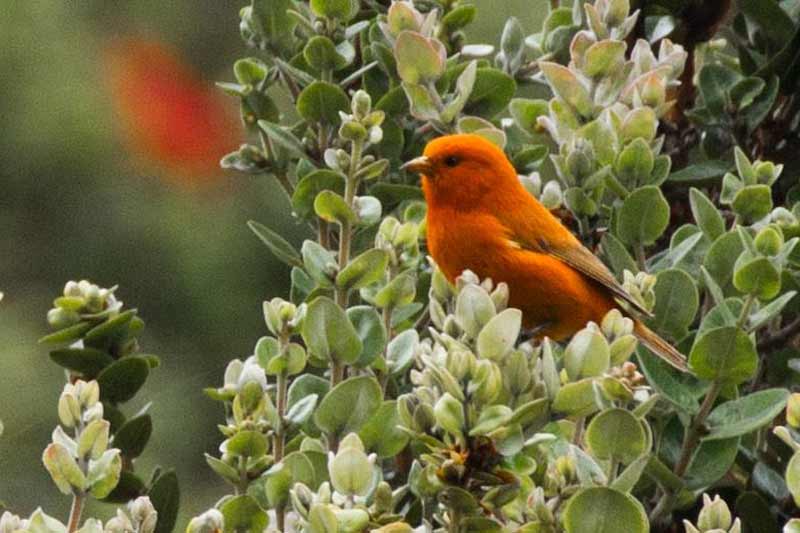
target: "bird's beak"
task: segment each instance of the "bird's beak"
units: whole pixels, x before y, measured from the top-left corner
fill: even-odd
[[[417,173],[425,174],[429,174],[433,168],[431,160],[425,156],[420,156],[409,161],[402,165],[401,169]]]

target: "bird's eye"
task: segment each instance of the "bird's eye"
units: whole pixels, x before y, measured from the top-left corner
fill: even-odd
[[[459,162],[459,158],[455,156],[449,156],[444,159],[444,163],[449,167],[455,167]]]

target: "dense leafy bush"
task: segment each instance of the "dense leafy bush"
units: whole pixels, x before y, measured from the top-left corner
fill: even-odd
[[[252,355],[228,364],[222,386],[205,391],[225,408],[220,454],[207,456],[208,465],[231,486],[214,508],[191,520],[187,531],[406,532],[644,532],[653,530],[720,531],[800,531],[797,515],[800,498],[800,396],[797,392],[798,262],[800,231],[797,173],[779,163],[795,141],[800,23],[795,2],[722,2],[708,13],[701,2],[646,2],[633,12],[627,0],[599,0],[551,9],[540,32],[530,35],[510,17],[497,45],[467,44],[463,30],[476,16],[476,6],[457,1],[255,0],[241,10],[241,34],[255,54],[234,64],[235,81],[219,85],[238,100],[252,140],[221,160],[224,167],[278,181],[297,219],[310,236],[298,247],[259,221],[249,225],[273,254],[291,268],[291,294],[263,303],[267,334],[256,342]],[[616,310],[563,344],[529,341],[503,280],[480,279],[467,270],[453,287],[425,254],[425,207],[416,177],[399,169],[435,136],[458,132],[479,134],[504,148],[526,188],[605,260],[635,300],[654,313],[648,324],[688,354],[691,374],[680,374],[637,344],[631,319]],[[150,492],[160,518],[154,527],[141,499],[107,529],[168,530],[174,502],[159,488],[165,473],[148,486],[132,474],[132,459],[141,451],[146,415],[125,419],[116,407],[134,394],[156,359],[134,355],[140,323],[132,311],[122,312],[109,291],[102,306],[70,284],[48,317],[57,330],[48,340],[76,342],[52,355],[72,376],[58,408],[63,426],[77,429],[73,440],[57,429],[44,461],[59,488],[75,495],[125,499]],[[732,22],[718,38],[719,24],[730,9]],[[15,529],[33,529],[41,514]]]

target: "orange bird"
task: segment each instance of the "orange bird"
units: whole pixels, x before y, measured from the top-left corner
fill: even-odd
[[[481,137],[474,135],[450,135],[433,140],[425,148],[424,155],[406,163],[403,168],[422,174],[422,184],[427,204],[427,244],[432,257],[451,282],[467,268],[482,277],[509,284],[511,305],[522,310],[524,327],[536,329],[537,335],[563,340],[584,327],[588,321],[600,322],[609,310],[620,307],[618,301],[624,302],[631,311],[644,315],[650,314],[626,292],[605,265],[522,186],[515,170],[500,148]],[[674,367],[687,371],[684,356],[625,309],[621,309],[634,321],[634,333],[643,344]]]

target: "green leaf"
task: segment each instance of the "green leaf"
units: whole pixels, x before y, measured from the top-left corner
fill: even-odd
[[[733,278],[733,283],[737,290],[743,293],[755,295],[761,300],[770,300],[779,294],[781,285],[780,274],[773,264],[766,257],[759,257],[736,266]]]
[[[350,262],[336,277],[336,286],[343,290],[359,289],[383,279],[388,263],[388,255],[385,250],[377,249],[370,249],[350,261]]]
[[[585,117],[590,116],[594,106],[589,91],[571,70],[557,63],[539,61],[539,67],[547,81],[555,94],[575,109],[581,115]]]
[[[398,414],[395,400],[383,402],[380,407],[362,426],[358,434],[368,452],[373,452],[382,458],[394,457],[402,451],[408,443],[409,435],[398,428],[401,422]]]
[[[563,514],[563,523],[567,533],[618,533],[622,530],[626,533],[648,533],[650,528],[644,508],[634,497],[614,489],[606,487],[592,487],[581,489],[567,501]]]
[[[741,80],[732,87],[730,91],[731,100],[734,106],[739,110],[743,109],[751,105],[759,94],[764,90],[766,83],[761,78],[755,77],[749,77]]]
[[[733,232],[729,232],[722,235],[715,240],[710,247],[703,262],[704,267],[716,282],[721,286],[725,286],[732,279],[734,267],[737,259],[743,251],[743,245],[737,233]]]
[[[125,402],[132,398],[145,382],[149,374],[150,366],[145,359],[138,357],[125,357],[106,367],[97,377],[101,393],[101,399],[113,403]]]
[[[409,106],[409,111],[414,118],[424,121],[433,120],[439,120],[440,114],[438,107],[435,102],[435,97],[432,93],[432,90],[422,85],[405,82],[402,82],[402,88],[406,95]]]
[[[467,104],[464,109],[464,114],[478,116],[489,119],[506,110],[509,103],[516,93],[516,83],[513,78],[498,69],[483,67],[477,69],[475,82]]]
[[[416,281],[411,274],[404,272],[396,277],[376,294],[374,298],[375,305],[381,308],[388,308],[392,309],[412,302],[416,293]]]
[[[601,376],[610,366],[610,349],[607,340],[601,333],[588,329],[583,329],[575,334],[564,351],[564,368],[571,381],[575,381],[582,378]]]
[[[797,292],[795,291],[789,291],[761,308],[755,313],[750,316],[750,328],[754,331],[764,325],[770,320],[778,315],[789,302],[796,296]]]
[[[787,487],[793,498],[796,506],[800,506],[800,452],[796,452],[790,460],[786,470],[786,481]]]
[[[37,341],[42,344],[59,344],[72,341],[80,338],[82,334],[91,329],[92,324],[88,322],[80,322],[72,326],[62,329],[42,337]]]
[[[558,390],[555,396],[552,407],[556,411],[566,413],[573,416],[587,416],[598,410],[593,383],[594,383],[594,378],[587,378],[576,382],[568,383],[561,386]]]
[[[753,341],[745,332],[735,327],[720,327],[707,331],[697,339],[691,351],[689,359],[690,366],[695,374],[702,379],[717,380],[734,384],[738,384],[751,378],[756,369],[758,358]]]
[[[318,427],[329,435],[342,436],[352,432],[358,432],[361,428],[378,410],[382,404],[382,390],[377,380],[368,376],[360,376],[347,379],[340,383],[329,392],[321,401],[314,416],[315,421]]]
[[[445,57],[446,53],[439,42],[425,37],[415,32],[404,30],[397,37],[394,47],[394,54],[397,64],[397,71],[402,81],[411,84],[423,84],[435,81],[444,73]]]
[[[724,174],[731,168],[727,162],[718,160],[710,160],[691,165],[670,174],[668,180],[672,182],[681,183],[689,183],[716,182],[718,178]]]
[[[352,223],[356,222],[357,218],[350,206],[348,206],[343,197],[332,191],[328,190],[324,190],[316,196],[314,203],[314,210],[319,217],[328,222],[337,223],[341,224],[347,222]]]
[[[234,455],[248,457],[260,457],[266,453],[268,446],[267,440],[263,433],[258,431],[244,430],[237,433],[226,441],[226,452]]]
[[[717,482],[729,471],[737,456],[740,439],[735,437],[730,439],[703,441],[697,449],[692,459],[685,476],[688,488],[693,489],[705,488]]]
[[[92,379],[107,366],[115,361],[106,352],[92,348],[67,348],[50,352],[50,358],[57,364],[72,371],[79,373],[85,378]]]
[[[266,41],[280,48],[285,48],[291,43],[293,30],[296,24],[287,12],[292,6],[291,0],[252,0],[252,19],[255,25],[255,29],[264,35]]]
[[[602,77],[613,73],[620,68],[625,60],[625,53],[627,46],[625,42],[611,39],[606,39],[595,43],[588,47],[585,53],[583,70],[586,75],[593,77]]]
[[[269,518],[267,514],[258,504],[254,498],[248,495],[239,495],[226,500],[220,508],[224,518],[224,533],[261,533],[265,530],[269,523]]]
[[[286,421],[297,426],[304,424],[312,416],[318,400],[318,396],[315,394],[311,394],[294,403],[287,411],[285,417]]]
[[[102,349],[110,349],[113,343],[119,342],[128,336],[129,332],[129,326],[133,320],[136,314],[136,309],[131,309],[95,326],[86,333],[83,338],[85,346]]]
[[[592,454],[599,459],[619,461],[627,465],[646,451],[647,440],[644,428],[640,419],[627,410],[619,408],[610,408],[593,417],[586,431],[586,441]]]
[[[335,44],[327,37],[320,35],[314,35],[306,44],[303,50],[303,56],[306,62],[310,66],[314,69],[321,72],[331,70],[340,70],[348,66],[348,62],[346,57],[339,53]]]
[[[292,197],[292,209],[297,216],[304,219],[310,218],[314,213],[314,200],[319,193],[324,190],[329,190],[339,194],[343,194],[345,186],[345,177],[341,174],[331,170],[324,169],[320,170],[316,170],[305,176],[298,182]]]
[[[141,455],[152,433],[152,420],[150,414],[144,414],[127,420],[115,433],[112,442],[113,447],[120,449],[123,456],[133,459]]]
[[[304,242],[301,249],[302,257],[302,264],[310,277],[319,284],[324,287],[328,287],[332,286],[332,275],[336,272],[337,266],[335,257],[331,251],[323,247],[316,242],[309,239]]]
[[[318,358],[351,364],[358,360],[362,350],[362,344],[352,324],[348,319],[345,313],[337,304],[327,297],[321,296],[312,301],[308,307],[302,327],[302,336],[310,352]]]
[[[459,5],[451,10],[441,19],[441,23],[446,33],[452,33],[463,28],[468,25],[474,20],[477,10],[475,6],[471,5]]]
[[[287,129],[278,124],[263,120],[258,120],[258,127],[275,143],[287,151],[290,155],[299,159],[309,159],[305,151],[305,147],[299,139]]]
[[[522,313],[517,309],[506,309],[491,318],[481,330],[477,338],[477,350],[480,357],[498,361],[502,360],[514,347],[520,332],[522,324]]]
[[[645,349],[637,349],[637,355],[641,368],[649,384],[662,396],[683,412],[691,414],[697,413],[699,406],[692,388],[686,385],[683,377],[678,374],[671,366]]]
[[[541,99],[513,98],[509,104],[509,111],[517,126],[528,133],[534,135],[539,128],[537,120],[541,116],[547,116],[549,112],[547,101]]]
[[[248,226],[279,260],[291,266],[303,266],[300,255],[293,246],[277,233],[263,225],[255,221],[248,221]]]
[[[621,492],[630,493],[643,474],[650,461],[652,456],[649,454],[644,454],[629,464],[609,486]]]
[[[419,333],[414,329],[409,329],[397,335],[388,345],[386,351],[386,358],[391,374],[397,376],[401,376],[405,374],[414,362],[414,358],[419,344]]]
[[[654,289],[656,298],[654,312],[655,318],[651,320],[651,325],[655,330],[667,333],[676,340],[682,339],[688,333],[688,328],[692,323],[699,306],[699,298],[697,288],[691,276],[683,270],[677,269],[668,269],[658,273]]]
[[[122,462],[118,449],[107,449],[98,460],[90,460],[86,478],[90,493],[96,498],[100,499],[108,496],[117,485],[121,476]]]
[[[308,121],[332,125],[338,125],[341,121],[339,113],[348,111],[350,106],[349,100],[342,88],[335,84],[322,81],[316,81],[304,89],[298,97],[296,107],[299,114]]]
[[[636,263],[627,250],[622,242],[610,233],[606,233],[601,240],[601,246],[603,253],[614,272],[615,272],[619,278],[626,269],[632,272],[638,271]]]
[[[627,244],[653,244],[663,233],[669,224],[670,212],[669,205],[659,188],[654,186],[646,186],[633,191],[624,201],[618,213],[617,232],[621,240]]]
[[[362,351],[359,359],[355,362],[355,366],[364,368],[370,365],[383,351],[386,346],[387,333],[382,318],[374,307],[365,305],[363,306],[355,306],[348,308],[347,315],[362,343]]]
[[[693,216],[697,224],[706,236],[713,241],[725,233],[725,225],[724,220],[720,212],[707,196],[703,192],[693,187],[690,191],[690,203]]]
[[[768,424],[784,409],[789,390],[774,388],[759,391],[719,405],[711,412],[706,422],[709,432],[703,440],[710,440],[725,439],[746,434]]]
[[[720,64],[708,64],[703,67],[699,74],[698,81],[698,85],[706,108],[712,113],[719,115],[723,115],[726,111],[729,101],[728,90],[740,79],[740,75],[734,71]]]
[[[156,478],[148,491],[148,496],[152,503],[158,514],[158,518],[154,533],[171,533],[173,529],[177,519],[180,501],[180,493],[177,475],[173,470],[168,470]]]
[[[353,0],[310,0],[310,6],[312,11],[315,15],[332,19],[337,19],[346,22],[354,17],[357,13],[358,3]]]
[[[736,193],[733,199],[732,206],[735,213],[744,219],[748,223],[757,221],[765,217],[771,211],[773,206],[771,189],[768,185],[760,184],[754,185],[747,185]]]
[[[646,182],[654,168],[654,155],[652,150],[646,141],[640,137],[635,139],[630,143],[620,152],[615,165],[615,169],[620,179],[627,185],[635,185]]]
[[[770,506],[767,502],[758,492],[752,491],[747,491],[740,494],[735,503],[735,510],[736,516],[740,519],[743,526],[743,530],[749,533],[771,533],[779,531],[779,526]],[[784,529],[784,533],[791,533],[791,532]]]
[[[763,37],[770,41],[775,48],[779,49],[785,45],[791,38],[794,32],[795,26],[789,14],[780,7],[780,3],[772,0],[736,0],[737,7],[747,18],[761,29]]]

